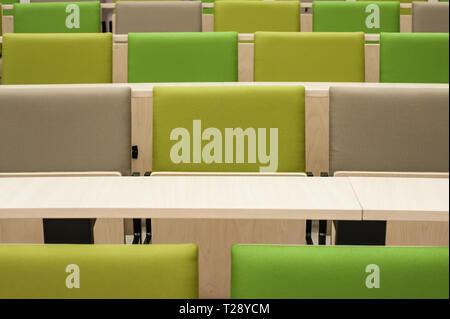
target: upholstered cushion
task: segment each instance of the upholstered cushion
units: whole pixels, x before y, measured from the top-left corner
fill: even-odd
[[[112,34],[106,34],[17,34],[4,34],[3,41],[3,59],[2,80],[3,84],[59,84],[82,83],[112,83]]]
[[[255,32],[255,48],[254,81],[268,81],[272,82],[279,81],[330,82],[361,82],[365,81],[364,33],[360,32],[350,33],[343,33],[297,32]]]
[[[190,33],[183,33],[130,33],[128,37],[128,82],[224,82],[237,81],[238,77],[237,56],[237,32],[211,33],[194,32]]]
[[[116,5],[116,16],[115,33],[120,34],[127,34],[131,32],[202,32],[201,2],[197,1],[151,1],[125,2],[119,1]]]
[[[214,8],[214,27],[215,31],[235,31],[239,33],[253,33],[257,31],[271,31],[276,32],[287,31],[300,32],[300,5],[298,1],[216,1]]]
[[[23,3],[15,4],[13,12],[14,20],[14,33],[96,33],[101,32],[101,15],[100,2],[65,2],[43,3]],[[73,6],[77,6],[79,10],[79,27],[74,23],[76,20],[71,18],[76,9]]]
[[[43,172],[86,171],[117,171],[125,175],[131,175],[131,94],[129,88],[35,88],[31,87],[11,88],[0,87],[0,153],[4,155],[0,157],[0,172]]]
[[[339,171],[398,171],[421,172],[449,172],[449,96],[448,89],[430,88],[358,88],[330,87],[330,174]]]
[[[171,298],[175,299],[198,298],[198,257],[197,246],[190,244],[181,245],[0,245],[0,298],[5,299],[17,298],[24,299],[137,299],[143,298],[154,299]]]
[[[412,13],[413,23],[412,27],[414,32],[449,32],[449,4],[444,2],[436,3],[429,3],[413,2]]]
[[[232,250],[231,297],[241,299],[279,298],[342,299],[416,298],[420,299],[435,298],[449,299],[449,247],[389,247],[293,246],[233,245]],[[377,288],[377,276],[380,280]]]
[[[153,98],[153,171],[185,171],[242,172],[276,171],[281,172],[305,172],[305,133],[304,86],[222,86],[220,87],[155,87]],[[242,131],[239,140],[226,132],[232,130],[238,134],[239,127]],[[187,143],[182,151],[176,147],[183,141]],[[181,138],[180,131],[183,131],[191,137]],[[182,154],[187,160],[176,163]],[[242,162],[238,160],[238,153],[242,154]],[[231,161],[227,162],[227,155],[231,153]],[[261,153],[271,157],[267,161]],[[250,160],[252,154],[255,161]],[[197,124],[194,129],[195,119]],[[226,138],[231,136],[231,141]],[[211,157],[215,158],[208,162]]]
[[[366,33],[395,32],[400,32],[400,4],[396,1],[388,2],[374,1],[369,2],[321,1],[313,1],[313,31],[318,32],[351,32],[362,31]],[[371,18],[375,9],[379,14],[379,25],[376,24],[376,20]],[[378,8],[373,9],[374,5]]]
[[[449,83],[449,37],[448,33],[382,33],[380,39],[380,82],[386,82],[391,83],[395,82],[406,83]]]

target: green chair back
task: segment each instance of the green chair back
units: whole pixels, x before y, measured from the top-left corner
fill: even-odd
[[[198,298],[198,257],[197,246],[190,244],[181,245],[0,245],[0,299],[7,299],[163,299],[168,298],[173,299]]]
[[[257,31],[266,31],[281,32],[285,31],[300,32],[300,3],[297,1],[216,1],[214,7],[214,31],[234,31],[240,33],[253,33]]]
[[[365,76],[364,33],[360,32],[349,33],[295,32],[255,32],[254,81],[283,82],[365,82]]]
[[[153,93],[153,171],[235,172],[305,172],[305,103],[304,86],[212,86],[210,87],[155,87]]]
[[[167,33],[130,33],[128,37],[128,82],[234,82],[238,80],[238,69],[237,32],[214,32],[209,33],[195,32]]]
[[[14,33],[97,33],[101,32],[101,13],[100,2],[59,2],[23,3],[15,4],[13,12],[14,20]]]
[[[411,15],[411,9],[409,8],[401,8],[400,10],[400,14],[403,15]],[[429,1],[427,0],[399,0],[401,4],[402,3],[407,3],[411,4],[412,2],[423,1]],[[390,2],[393,0],[376,0],[379,1],[383,1]],[[358,1],[368,1],[366,0],[355,0]]]
[[[367,33],[396,32],[400,32],[400,4],[398,1],[386,2],[377,1],[359,2],[333,1],[313,1],[313,31],[318,32],[354,32],[361,31]]]
[[[380,82],[397,83],[449,83],[449,33],[382,33],[380,39]]]
[[[19,34],[13,33],[4,35],[3,40],[3,59],[2,84],[63,84],[86,83],[112,83],[112,35],[107,33],[89,34]]]
[[[346,246],[276,246],[254,245],[234,245],[232,249],[231,276],[231,297],[237,299],[402,299],[429,299],[433,298],[449,299],[449,247],[390,247],[360,246],[356,247]]]

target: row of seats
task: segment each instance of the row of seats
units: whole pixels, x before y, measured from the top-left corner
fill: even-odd
[[[432,298],[447,299],[449,295],[449,252],[447,247],[324,247],[245,245],[233,245],[231,265],[231,297],[239,299],[260,298],[266,299],[283,298],[337,298],[341,299],[380,298]],[[60,299],[151,298],[193,299],[199,296],[198,281],[199,276],[197,246],[190,244],[177,245],[153,245],[147,246],[81,245],[7,245],[0,246],[0,299],[54,298]]]
[[[152,160],[151,172],[261,172],[306,172],[306,150],[305,89],[300,85],[289,86],[260,86],[154,87],[153,92],[153,113],[139,121],[152,121],[152,133],[147,131],[148,136],[133,136],[146,144],[135,145],[136,150],[150,148]],[[7,155],[0,158],[0,172],[25,172],[112,171],[127,176],[132,174],[133,149],[131,145],[131,89],[124,87],[37,88],[31,87],[2,87],[0,91],[0,149]],[[447,89],[403,88],[356,88],[332,87],[330,91],[329,144],[329,172],[332,176],[337,171],[395,171],[418,172],[449,172],[448,111],[449,96]],[[52,235],[44,233],[46,242],[79,242],[79,234],[74,234],[75,240],[68,240],[65,232]],[[383,244],[385,240],[385,222],[378,225],[381,232],[372,232],[375,242]],[[346,231],[338,231],[337,243],[358,242],[358,235],[338,237]],[[83,229],[91,229],[87,220]],[[226,132],[232,130],[231,141]],[[49,228],[52,222],[44,221]]]
[[[2,84],[58,84],[81,83],[111,83],[113,76],[113,42],[111,34],[6,34],[3,38],[3,59]],[[365,82],[365,42],[363,33],[323,33],[257,32],[255,36],[254,59],[254,82]],[[233,32],[216,32],[212,33],[131,33],[128,37],[128,82],[233,82],[238,80],[238,34]],[[380,41],[380,82],[395,83],[449,83],[449,33],[382,33]]]
[[[305,89],[301,86],[239,86],[153,87],[153,114],[147,114],[153,121],[153,137],[145,138],[153,149],[152,171],[255,172],[262,171],[305,172]],[[131,175],[131,88],[110,87],[38,88],[29,87],[11,88],[2,87],[0,91],[0,148],[5,155],[0,158],[0,172],[103,171],[116,171],[124,175]],[[377,171],[448,172],[449,149],[448,144],[448,90],[444,88],[380,88],[330,87],[330,174],[340,171]],[[228,141],[228,128],[235,128],[235,138]],[[239,150],[244,150],[244,156],[239,160]],[[231,148],[231,158],[226,160]],[[255,160],[249,160],[257,153]]]
[[[131,32],[202,32],[202,3],[198,1],[145,1],[137,2],[119,1],[116,5],[114,29],[116,34],[127,34]],[[361,31],[367,33],[400,32],[400,2],[394,1],[349,2],[345,1],[314,1],[313,6],[313,31],[324,32],[356,32]],[[257,31],[286,32],[300,32],[300,4],[296,1],[216,1],[214,9],[214,30],[219,32],[230,31],[241,33],[253,33]],[[99,2],[81,2],[65,3],[31,3],[15,4],[11,14],[14,18],[14,33],[27,33],[68,32],[72,33],[101,32],[101,10]],[[414,2],[412,8],[413,32],[448,32],[448,3],[428,3]],[[77,25],[71,17],[66,24],[66,20],[75,12],[84,23]]]

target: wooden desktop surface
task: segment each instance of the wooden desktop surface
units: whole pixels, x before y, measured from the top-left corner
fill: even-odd
[[[7,178],[0,179],[0,218],[180,218],[239,219],[296,219],[361,220],[362,212],[351,186],[347,178],[315,178],[280,176],[275,177],[271,176],[160,176],[156,177],[109,177]]]
[[[430,221],[449,222],[449,178],[403,178],[381,177],[349,177],[350,181],[363,210],[363,220],[413,221]]]

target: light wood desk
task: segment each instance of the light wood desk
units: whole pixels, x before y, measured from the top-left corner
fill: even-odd
[[[386,228],[386,245],[393,246],[449,246],[449,178],[421,178],[365,177],[349,177],[363,211],[363,220],[382,220],[387,221]]]
[[[8,178],[0,178],[0,218],[186,218],[227,219],[298,219],[361,220],[361,209],[347,178],[310,178],[290,176],[173,176],[160,176],[156,177],[108,177]]]
[[[372,177],[368,178],[358,177],[350,177],[349,179],[363,210],[363,220],[415,221],[430,221],[449,222],[449,180],[442,178],[407,178],[385,177]]]

